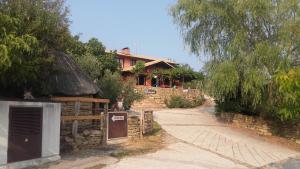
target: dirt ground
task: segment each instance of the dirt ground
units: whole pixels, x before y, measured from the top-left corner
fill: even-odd
[[[116,163],[121,159],[125,157],[143,155],[141,154],[153,153],[163,148],[172,143],[176,143],[176,139],[163,130],[159,124],[155,122],[153,131],[142,137],[142,139],[130,139],[118,144],[110,144],[104,147],[98,147],[83,149],[76,151],[68,152],[61,155],[62,159],[59,161],[38,166],[34,167],[26,168],[29,169],[79,169],[77,168],[84,169],[100,169],[108,165]]]
[[[112,153],[111,152],[111,156],[118,158],[123,158],[123,157],[139,155],[149,153],[155,152],[163,148],[172,143],[176,142],[176,138],[173,137],[163,130],[158,124],[159,123],[155,123],[154,126],[154,130],[146,135],[141,139],[128,140],[128,141],[114,146],[118,146],[118,150]]]

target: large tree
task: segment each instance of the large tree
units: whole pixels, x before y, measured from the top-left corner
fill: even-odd
[[[115,52],[106,52],[105,46],[96,38],[92,38],[86,43],[84,43],[79,40],[79,36],[75,36],[72,42],[72,47],[69,48],[68,52],[74,57],[77,62],[81,67],[94,81],[98,81],[100,79],[104,76],[106,70],[108,70],[113,73],[118,71],[119,69],[119,64],[117,61]]]
[[[180,27],[186,43],[194,53],[199,54],[205,53],[209,58],[209,62],[205,66],[211,88],[211,92],[218,101],[220,105],[233,102],[238,106],[230,106],[238,109],[238,111],[250,112],[253,113],[258,112],[267,107],[272,109],[272,105],[268,107],[266,102],[270,99],[270,90],[274,90],[272,86],[274,76],[280,71],[284,71],[288,69],[293,58],[299,57],[300,51],[299,44],[300,40],[300,11],[300,0],[245,0],[241,1],[233,0],[179,0],[171,9],[171,13],[175,21]],[[269,109],[265,111],[277,111]]]
[[[69,32],[68,10],[64,4],[64,0],[1,0],[0,3],[0,60],[0,96],[22,97],[24,88],[32,88],[34,93],[38,95],[47,93],[47,81],[49,74],[51,71],[51,64],[55,60],[47,55],[49,51],[54,50],[65,51],[68,47],[73,38]]]

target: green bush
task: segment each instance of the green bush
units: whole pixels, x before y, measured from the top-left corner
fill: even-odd
[[[128,81],[124,83],[119,73],[115,72],[116,73],[111,73],[108,69],[100,80],[99,82],[100,94],[99,98],[105,98],[110,99],[110,104],[112,105],[116,103],[117,102],[117,98],[121,96],[123,98],[124,98],[123,102],[123,106],[125,110],[131,109],[130,108],[134,101],[139,100],[143,98],[143,95],[138,92],[138,91],[134,89],[134,81]]]
[[[123,106],[125,110],[129,110],[134,101],[140,100],[144,97],[143,96],[142,94],[137,91],[139,90],[134,89],[135,80],[134,82],[134,80],[132,81],[127,81],[123,86],[122,97],[124,98],[123,102]]]
[[[277,90],[275,94],[273,94],[275,99],[274,104],[276,109],[275,112],[278,117],[283,121],[293,120],[295,121],[299,121],[300,119],[300,68],[292,68],[286,72],[282,71],[277,74],[274,79]]]
[[[176,96],[171,96],[170,100],[166,100],[165,102],[168,108],[191,108],[199,106],[203,104],[204,102],[204,97],[202,95],[195,99],[196,100],[191,101],[181,96],[178,96],[174,95]]]
[[[99,97],[101,98],[110,99],[110,103],[112,104],[116,103],[117,99],[121,94],[122,92],[123,82],[121,77],[118,72],[114,73],[111,73],[109,70],[105,71],[104,76],[98,81],[98,85],[100,89],[100,93]]]
[[[203,80],[191,80],[193,81],[183,83],[183,88],[186,89],[190,88],[191,89],[202,89],[203,87]]]

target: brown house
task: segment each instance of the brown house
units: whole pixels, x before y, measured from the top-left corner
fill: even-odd
[[[117,52],[117,58],[119,63],[120,63],[122,71],[122,75],[125,81],[126,80],[131,78],[137,78],[137,85],[151,86],[156,87],[171,87],[174,85],[178,86],[180,85],[178,81],[173,81],[169,77],[160,75],[160,74],[154,72],[158,72],[159,70],[172,69],[178,65],[178,64],[168,59],[159,59],[147,56],[136,55],[130,54],[130,50],[127,46],[126,48],[124,48],[119,52]],[[143,61],[145,64],[145,69],[144,73],[136,77],[132,71],[135,66],[137,62],[138,61]]]

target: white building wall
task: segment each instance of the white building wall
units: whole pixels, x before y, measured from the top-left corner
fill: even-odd
[[[60,148],[60,122],[61,108],[60,104],[48,103],[44,103],[43,106],[43,126],[42,145],[42,157],[47,157],[57,155],[59,155]]]
[[[8,131],[9,111],[9,107],[7,103],[8,102],[0,102],[0,165],[6,164],[7,162],[7,155],[8,137]]]
[[[0,101],[0,169],[1,165],[5,165],[7,162],[8,135],[9,123],[9,106],[20,106],[39,107],[43,107],[43,127],[42,132],[43,130],[42,137],[42,158],[53,157],[59,157],[60,135],[60,117],[61,107],[60,103],[33,102],[6,101]]]

